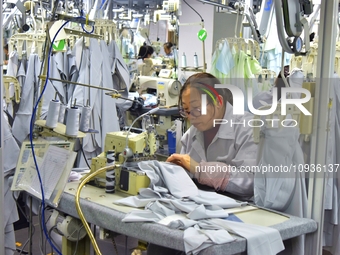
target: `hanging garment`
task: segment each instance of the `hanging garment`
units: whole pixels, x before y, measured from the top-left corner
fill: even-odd
[[[273,91],[271,90],[269,91],[263,91],[258,93],[253,99],[253,106],[255,109],[259,109],[261,107],[265,105],[272,105],[273,101]]]
[[[9,175],[11,174],[11,170],[15,169],[16,165],[17,165],[18,159],[20,153],[20,149],[14,137],[13,136],[10,125],[9,125],[7,117],[5,113],[3,112],[2,116],[2,120],[3,126],[2,124],[3,132],[3,145],[6,152],[8,152],[4,158],[3,156],[3,166],[5,175]]]
[[[327,143],[327,152],[326,163],[329,165],[333,165],[333,169],[329,168],[327,175],[326,173],[325,201],[324,233],[323,234],[323,244],[327,250],[334,254],[340,254],[340,207],[339,209],[340,201],[340,177],[339,170],[335,171],[335,167],[340,161],[339,153],[340,149],[338,142],[340,138],[340,115],[338,110],[340,106],[340,87],[339,89],[340,79],[338,75],[334,73],[330,88],[330,97],[332,100],[332,107],[329,114],[329,129]]]
[[[103,148],[104,144],[102,144],[102,128],[101,124],[102,116],[102,92],[97,89],[91,88],[89,90],[89,97],[90,105],[92,109],[92,113],[91,120],[93,124],[93,128],[99,132],[92,135],[92,142],[91,146],[93,151],[95,150],[99,151]],[[102,87],[103,81],[102,67],[103,61],[103,56],[101,52],[98,40],[90,37],[90,48],[89,46],[90,54],[90,84],[95,86]],[[85,149],[87,145],[84,144]]]
[[[14,51],[10,53],[10,54],[7,67],[7,71],[6,75],[11,76],[16,78],[17,76],[19,65],[18,53],[15,51]],[[9,113],[12,118],[14,118],[14,112],[13,103],[11,102],[9,103],[8,103],[5,110]],[[14,85],[12,84],[10,84],[9,89],[9,94],[10,98],[13,98],[14,96]]]
[[[287,82],[289,83],[290,87],[295,88],[302,88],[303,83],[304,79],[304,75],[302,70],[300,69],[294,68],[294,69],[290,71],[290,73],[287,77]],[[294,99],[300,99],[301,97],[301,93],[291,93],[291,98]]]
[[[206,151],[204,145],[203,133],[199,131],[193,126],[184,134],[181,141],[182,145],[181,154],[188,154],[194,160],[200,164],[199,169],[205,169],[206,162],[215,163],[215,169],[219,168],[223,169],[232,166],[239,170],[242,167],[250,171],[236,171],[232,172],[224,171],[219,171],[217,178],[209,172],[200,171],[195,174],[195,178],[200,182],[209,184],[217,190],[224,191],[243,197],[248,198],[253,196],[253,187],[254,173],[249,169],[256,164],[257,145],[253,141],[253,132],[252,128],[248,126],[248,121],[254,118],[249,112],[244,115],[233,115],[233,108],[228,102],[223,119],[229,123],[220,125],[220,128]],[[218,185],[226,184],[223,179],[228,178],[225,190],[221,189]]]
[[[264,172],[256,172],[254,180],[254,196],[256,205],[290,214],[299,217],[307,217],[307,198],[304,174],[297,171],[292,170],[292,167],[297,167],[304,164],[303,153],[298,141],[299,135],[299,129],[292,127],[282,127],[280,128],[263,128],[262,132],[265,138],[261,142],[259,149],[259,159],[258,166]],[[304,255],[304,236],[299,236],[293,242],[293,255]],[[285,168],[280,168],[281,165]]]
[[[108,47],[108,49],[110,56],[111,70],[113,81],[113,88],[122,92],[119,93],[124,97],[127,98],[129,97],[129,93],[131,86],[130,73],[128,68],[119,50],[118,46],[115,41],[111,41]],[[117,99],[116,102],[117,107],[119,108],[122,115],[125,115],[125,112],[132,106],[131,101],[123,99]]]
[[[104,147],[106,134],[110,132],[120,131],[120,129],[115,99],[107,95],[105,95],[106,91],[100,91],[102,98],[101,114],[102,140],[102,147]],[[102,72],[103,80],[102,87],[114,89],[113,79],[112,78],[109,58],[103,57]],[[100,41],[101,52],[102,56],[109,56],[108,48],[105,41]]]
[[[224,42],[222,46],[218,49],[220,52],[219,56],[217,57],[216,64],[216,69],[223,74],[226,75],[230,74],[230,72],[234,67],[235,66],[234,59],[227,40],[224,40]]]
[[[64,87],[63,83],[59,81],[54,81],[49,80],[47,83],[46,88],[44,94],[42,98],[42,109],[40,118],[44,120],[47,116],[47,113],[49,109],[50,102],[55,99],[56,99],[63,103],[66,102]],[[60,74],[58,67],[62,69],[63,69],[63,57],[62,52],[58,52],[50,58],[50,64],[49,77],[52,78],[59,79],[59,80],[63,77]],[[40,94],[40,90],[39,88],[39,92]]]
[[[13,178],[12,175],[17,163],[20,151],[20,149],[11,132],[9,124],[4,111],[2,115],[3,131],[3,143],[4,151],[8,152],[5,157],[3,157],[4,184],[4,203],[5,207],[3,209],[5,232],[5,255],[13,255],[16,250],[15,236],[15,232],[13,227],[13,223],[20,219],[19,218],[16,203],[14,200],[11,189],[12,181]]]
[[[34,93],[38,85],[38,77],[40,73],[41,63],[37,54],[31,54],[29,58],[26,78],[25,83],[22,89],[21,98],[19,108],[13,123],[13,127],[12,131],[15,138],[21,143],[26,139],[30,132],[30,123],[34,105]]]

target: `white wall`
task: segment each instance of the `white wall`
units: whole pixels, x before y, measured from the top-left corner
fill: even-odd
[[[203,67],[203,54],[202,41],[198,40],[197,33],[202,28],[198,25],[193,26],[179,26],[179,67],[181,67],[181,56],[185,53],[187,57],[187,66],[194,66],[194,55],[196,51],[198,57],[199,65]],[[211,61],[212,53],[212,49],[213,35],[212,35],[214,20],[214,6],[201,3],[196,0],[186,0],[202,17],[204,21],[204,25],[207,32],[207,38],[205,42],[205,53],[207,66],[207,70],[210,70]],[[182,0],[181,5],[182,14],[179,19],[181,24],[186,23],[197,23],[201,22],[201,18],[186,4]],[[188,77],[194,72],[182,72],[179,68],[179,78],[183,74]]]

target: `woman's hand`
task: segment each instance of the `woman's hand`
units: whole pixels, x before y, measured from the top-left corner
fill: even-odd
[[[165,161],[168,162],[174,163],[176,164],[183,167],[184,168],[188,171],[194,174],[195,172],[196,167],[200,165],[187,154],[173,154]]]

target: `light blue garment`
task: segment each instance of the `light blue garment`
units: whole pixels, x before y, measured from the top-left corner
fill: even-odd
[[[16,51],[14,51],[10,53],[10,54],[7,67],[7,71],[6,75],[11,76],[16,78],[17,76],[19,64],[18,55]],[[11,100],[11,102],[7,104],[6,109],[8,113],[9,113],[11,117],[15,117],[14,116],[13,102]],[[9,96],[12,98],[14,95],[14,86],[15,85],[11,84],[9,86]]]
[[[29,135],[30,129],[30,124],[31,116],[33,111],[34,103],[34,93],[38,88],[38,76],[40,73],[41,63],[38,54],[31,54],[29,58],[28,65],[27,74],[23,88],[22,87],[21,99],[18,111],[14,120],[13,125],[12,131],[15,138],[21,143],[23,142],[25,138]]]
[[[101,107],[101,124],[102,140],[101,145],[102,143],[101,149],[104,150],[105,138],[107,133],[110,132],[120,131],[120,129],[117,111],[116,104],[117,100],[116,100],[110,96],[105,95],[105,91],[101,90],[100,93],[102,98]],[[110,71],[111,71],[109,58],[104,56],[109,56],[108,46],[104,40],[100,42],[101,53],[103,57],[102,72],[102,87],[107,88],[114,89],[113,79]]]
[[[230,74],[230,72],[234,67],[235,66],[234,59],[227,40],[225,40],[220,50],[220,53],[217,59],[216,64],[216,69],[220,72],[226,75]]]
[[[267,167],[271,166],[273,168],[280,169],[279,166],[284,166],[283,170],[259,172],[255,173],[254,184],[254,196],[256,205],[282,212],[302,218],[307,217],[307,195],[305,183],[304,174],[299,171],[293,171],[291,167],[304,165],[303,153],[298,141],[299,133],[299,129],[294,127],[283,127],[279,128],[262,128],[264,136],[260,143],[259,150],[260,159],[258,164],[263,170]],[[300,255],[305,255],[304,236],[300,236],[294,239],[292,248],[293,254]]]

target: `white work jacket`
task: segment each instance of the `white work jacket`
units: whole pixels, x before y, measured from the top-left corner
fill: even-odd
[[[204,145],[204,140],[203,133],[199,131],[192,125],[182,138],[182,147],[181,154],[189,154],[191,158],[199,163],[203,161],[208,162],[216,162],[216,164],[222,166],[226,164],[232,166],[235,171],[230,173],[228,183],[226,187],[226,191],[239,196],[249,197],[253,196],[253,190],[254,174],[251,170],[251,166],[256,166],[257,146],[253,141],[253,128],[248,125],[248,121],[253,119],[253,115],[247,112],[242,115],[233,115],[233,107],[231,104],[227,103],[224,119],[229,122],[226,124],[222,124],[211,143],[205,152]],[[248,171],[240,172],[241,168],[244,170],[248,169]]]

